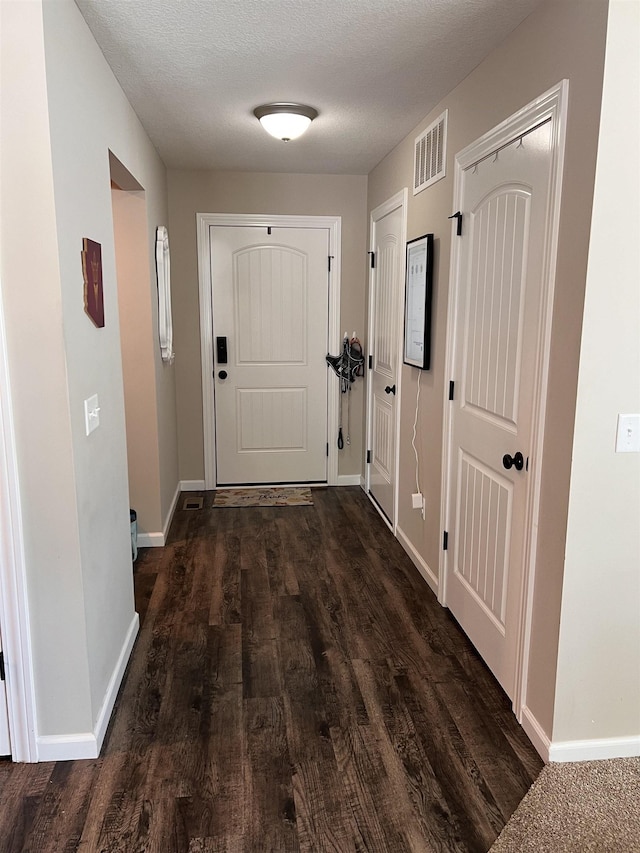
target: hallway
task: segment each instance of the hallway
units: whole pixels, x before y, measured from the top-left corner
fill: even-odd
[[[0,764],[0,851],[108,851],[182,853],[261,851],[487,851],[543,766],[512,714],[509,702],[448,612],[444,611],[359,488],[314,489],[314,507],[211,509],[213,492],[205,493],[204,510],[184,510],[181,496],[166,548],[142,550],[135,569],[136,602],[142,624],[100,759],[37,765]]]

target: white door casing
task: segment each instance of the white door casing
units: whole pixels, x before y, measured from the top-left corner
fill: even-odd
[[[211,226],[211,256],[214,336],[224,336],[227,342],[227,360],[222,364],[219,353],[214,353],[215,365],[216,457],[216,483],[224,485],[327,481],[327,365],[328,229]]]
[[[454,208],[463,211],[463,238],[452,237],[452,292],[449,306],[447,376],[455,382],[454,401],[446,399],[443,456],[443,529],[448,532],[448,549],[442,552],[439,598],[456,616],[510,697],[519,718],[526,709],[526,677],[544,419],[566,115],[567,81],[558,85],[456,156]],[[514,456],[518,450],[523,454],[524,469],[504,468],[503,455]]]
[[[0,756],[11,755],[11,745],[9,728],[8,707],[8,702],[6,688],[6,682],[4,679],[0,681]],[[2,652],[2,638],[0,633],[0,655]]]
[[[405,189],[372,211],[370,223],[370,249],[375,260],[370,272],[369,305],[369,348],[373,364],[368,373],[368,403],[367,448],[370,455],[366,480],[368,493],[394,533],[397,521],[397,479],[398,475],[402,329],[406,233],[407,190]]]
[[[36,709],[27,592],[26,565],[24,552],[18,472],[5,335],[3,307],[0,297],[0,620],[5,658],[5,685],[12,760],[22,762],[37,762],[36,729]]]
[[[338,352],[341,344],[340,326],[341,218],[329,216],[312,217],[253,214],[196,214],[198,251],[203,412],[205,488],[216,489],[216,437],[214,387],[214,352],[210,230],[212,226],[262,227],[308,229],[326,229],[329,237],[329,254],[331,258],[328,285],[328,304],[325,309],[328,320],[328,351]],[[329,436],[337,435],[338,423],[338,383],[329,383],[327,403],[327,432]],[[327,461],[327,483],[335,486],[338,482],[338,454],[336,444],[329,439],[329,453]]]

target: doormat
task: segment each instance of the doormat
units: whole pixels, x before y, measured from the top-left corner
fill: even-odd
[[[310,488],[252,488],[222,489],[216,491],[213,508],[226,507],[245,507],[254,506],[259,507],[282,506],[306,506],[314,505]]]

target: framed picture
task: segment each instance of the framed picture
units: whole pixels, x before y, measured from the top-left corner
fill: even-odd
[[[430,369],[433,256],[434,234],[427,234],[406,243],[406,277],[405,286],[404,363],[426,370]]]
[[[81,252],[84,289],[84,305],[85,311],[96,327],[101,328],[105,326],[101,249],[101,244],[87,238],[83,238],[83,247]]]

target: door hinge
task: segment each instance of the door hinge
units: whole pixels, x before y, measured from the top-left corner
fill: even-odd
[[[267,228],[267,234],[270,235],[272,234],[272,228],[273,227],[269,226]]]
[[[366,459],[366,463],[369,464],[371,463],[371,450],[367,450]]]
[[[456,232],[457,236],[462,236],[462,222],[463,214],[459,211],[448,217],[448,219],[453,219],[453,218],[457,219],[457,225]]]
[[[448,550],[448,532],[444,530],[443,535],[443,550]]]
[[[327,441],[326,446],[326,455],[328,458],[329,454],[329,444]]]
[[[370,266],[373,270],[375,267],[375,252],[369,250],[368,254],[370,257]]]
[[[0,651],[0,681],[5,681],[5,672],[4,653]]]
[[[373,369],[373,356],[370,354],[368,357],[368,367],[370,370]]]
[[[335,257],[330,255],[328,257],[328,271],[331,272],[332,266],[332,259]]]
[[[450,381],[449,384],[449,394],[448,399],[451,401],[455,400],[454,399],[454,381]]]

